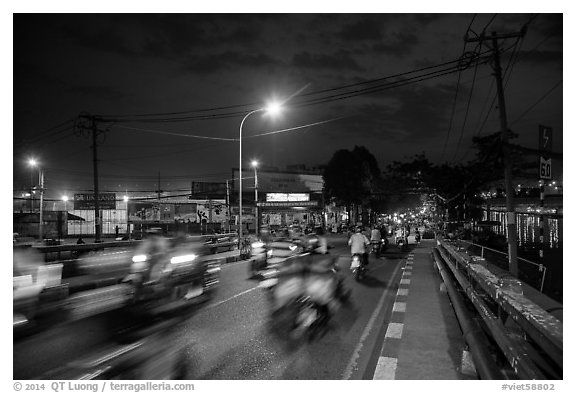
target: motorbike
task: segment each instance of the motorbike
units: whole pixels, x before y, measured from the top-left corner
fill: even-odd
[[[177,339],[179,329],[185,318],[174,317],[166,320],[148,320],[146,323],[125,331],[121,337],[117,337],[117,342],[112,341],[94,351],[90,351],[86,354],[75,360],[43,375],[39,379],[54,380],[178,380],[187,379],[187,370],[190,366],[186,352],[187,348],[181,346]]]
[[[68,286],[61,281],[63,264],[45,264],[39,252],[31,249],[14,251],[13,256],[13,330],[15,337],[24,336],[50,325],[55,320],[60,319],[68,294]]]
[[[351,294],[343,288],[334,268],[322,271],[315,271],[310,266],[310,255],[306,253],[288,257],[281,268],[276,267],[263,273],[263,279],[259,286],[267,291],[269,301],[271,305],[271,320],[272,328],[283,337],[288,337],[292,340],[299,340],[307,337],[310,341],[325,333],[328,323],[341,304],[346,303]]]
[[[401,251],[405,251],[407,247],[407,238],[405,237],[397,237],[395,241],[397,246]]]
[[[363,258],[362,254],[353,254],[350,268],[351,268],[353,275],[356,281],[360,281],[365,277],[366,271],[366,267],[362,259],[364,259]]]
[[[371,248],[370,252],[376,255],[377,259],[384,252],[387,247],[387,239],[383,238],[379,240],[372,240],[371,243]]]
[[[144,249],[136,250],[132,258],[130,274],[124,278],[123,283],[130,285],[133,291],[133,295],[128,307],[133,312],[146,315],[156,315],[172,311],[188,305],[204,302],[212,296],[219,283],[220,267],[218,263],[212,260],[210,249],[202,244],[194,242],[184,242],[172,246],[167,251],[154,253]]]

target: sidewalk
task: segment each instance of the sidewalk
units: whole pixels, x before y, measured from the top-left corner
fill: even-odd
[[[441,290],[442,279],[436,269],[431,253],[436,244],[434,240],[423,240],[407,257],[392,313],[387,329],[381,353],[375,371],[373,380],[448,380],[477,379],[469,373],[464,374],[460,371],[465,343],[447,293]]]

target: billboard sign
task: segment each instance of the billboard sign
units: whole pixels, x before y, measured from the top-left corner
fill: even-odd
[[[185,203],[167,203],[128,201],[128,221],[133,222],[162,222],[166,223],[175,222],[197,222],[197,205],[193,203],[183,204]]]
[[[81,193],[79,194],[74,194],[74,210],[95,210],[95,197],[94,193]],[[99,210],[112,210],[116,209],[116,193],[99,193]]]
[[[258,191],[266,193],[300,193],[321,192],[323,188],[323,179],[321,175],[299,174],[294,173],[257,171],[258,181]],[[243,191],[254,191],[254,170],[243,170]],[[238,169],[233,169],[234,185],[234,191],[239,192],[239,183],[236,179],[240,178]]]
[[[306,201],[310,201],[310,193],[266,193],[266,202],[277,202],[288,201],[293,202]]]

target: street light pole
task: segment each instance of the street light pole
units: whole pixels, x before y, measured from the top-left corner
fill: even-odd
[[[256,236],[258,236],[259,232],[259,227],[260,217],[258,203],[258,181],[257,170],[258,162],[254,160],[252,163],[253,169],[254,167],[255,189],[255,220]]]
[[[43,235],[43,206],[44,184],[44,174],[42,169],[39,169],[40,185],[40,196],[39,217],[39,240],[42,241]]]
[[[239,221],[238,219],[239,227],[239,245],[241,245],[243,235],[242,222],[242,131],[243,125],[246,119],[252,114],[261,111],[265,110],[265,108],[259,108],[248,113],[244,116],[241,122],[239,130]]]
[[[271,113],[278,112],[280,108],[280,105],[276,103],[273,103],[263,108],[256,109],[247,113],[243,118],[240,124],[239,133],[239,246],[241,243],[243,234],[242,225],[242,131],[243,125],[246,119],[251,115],[256,112],[265,111]]]

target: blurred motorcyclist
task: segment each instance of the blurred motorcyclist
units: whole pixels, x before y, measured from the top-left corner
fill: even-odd
[[[370,243],[368,239],[362,232],[362,227],[358,225],[355,229],[355,233],[351,235],[347,245],[351,246],[351,255],[358,254],[362,256],[361,261],[366,265],[368,264],[368,260],[367,247]]]
[[[380,230],[378,229],[376,225],[373,225],[372,228],[370,238],[370,242],[372,246],[375,251],[376,257],[380,257],[381,245],[381,241],[382,239]]]
[[[167,256],[171,248],[169,240],[162,236],[158,229],[152,229],[146,232],[148,235],[136,249],[134,255],[133,262],[131,268],[131,273],[135,274],[134,278],[137,283],[141,284],[156,280],[160,277],[161,272],[165,265],[169,263]]]

